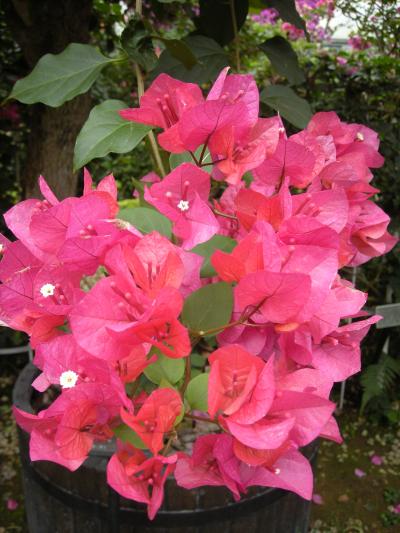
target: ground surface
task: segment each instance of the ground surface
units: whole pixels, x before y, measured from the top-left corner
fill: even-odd
[[[346,410],[339,420],[346,443],[341,446],[326,441],[322,443],[318,461],[317,476],[314,499],[320,504],[313,504],[311,533],[396,533],[400,531],[400,426],[379,426],[367,418],[360,418],[356,410]],[[0,533],[26,532],[22,495],[18,463],[18,449],[15,429],[10,412],[10,401],[12,385],[15,378],[11,375],[0,377]],[[382,465],[375,465],[370,459],[375,455],[382,459]]]

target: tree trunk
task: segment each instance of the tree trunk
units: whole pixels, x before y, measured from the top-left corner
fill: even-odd
[[[72,165],[74,145],[76,137],[87,117],[91,107],[90,94],[84,94],[58,108],[51,108],[41,104],[31,105],[28,126],[30,130],[26,163],[22,175],[22,185],[26,197],[37,197],[39,193],[37,187],[37,177],[43,175],[59,199],[76,194],[77,174],[73,173]],[[27,73],[32,69],[40,58],[47,53],[59,53],[71,42],[88,43],[90,38],[89,30],[92,14],[92,0],[4,0],[4,7],[7,22],[17,43],[21,48],[28,67]]]

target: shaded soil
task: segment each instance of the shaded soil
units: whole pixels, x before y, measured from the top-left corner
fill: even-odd
[[[396,505],[400,503],[400,429],[398,425],[383,427],[366,418],[361,418],[355,410],[350,410],[338,418],[345,442],[342,446],[328,441],[322,441],[317,470],[315,493],[322,498],[322,504],[314,504],[312,514],[312,533],[358,533],[371,532],[394,533],[400,531],[400,514],[396,514]],[[382,465],[373,465],[371,458],[375,455],[382,459]]]

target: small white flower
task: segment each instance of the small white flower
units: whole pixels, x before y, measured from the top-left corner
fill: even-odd
[[[364,141],[364,137],[363,133],[359,132],[356,135],[357,140],[362,141]]]
[[[60,384],[63,388],[71,388],[75,386],[79,376],[74,371],[70,370],[66,371],[64,371],[59,378]]]
[[[50,283],[47,283],[40,288],[40,292],[42,295],[42,296],[46,298],[50,296],[53,296],[55,291],[55,287],[54,285]]]
[[[186,200],[180,200],[177,206],[182,212],[187,211],[189,208],[189,202]]]

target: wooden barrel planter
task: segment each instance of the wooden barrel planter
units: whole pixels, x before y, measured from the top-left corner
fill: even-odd
[[[94,446],[87,461],[74,474],[54,463],[40,461],[32,463],[29,458],[29,435],[19,429],[20,451],[27,521],[30,533],[215,533],[307,533],[311,503],[294,494],[279,489],[265,488],[254,488],[238,502],[234,501],[227,489],[220,487],[205,487],[189,491],[178,487],[173,479],[167,480],[163,505],[153,521],[147,519],[146,507],[121,497],[106,484],[106,465],[113,451],[112,443]],[[13,401],[16,406],[28,412],[33,412],[31,403],[33,394],[31,384],[37,375],[37,369],[29,363],[21,373],[14,388]],[[315,468],[318,443],[314,442],[303,450]]]

